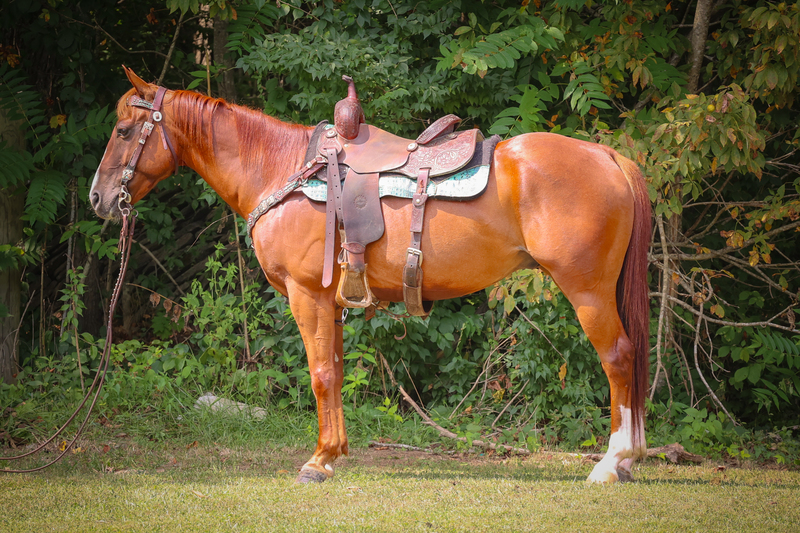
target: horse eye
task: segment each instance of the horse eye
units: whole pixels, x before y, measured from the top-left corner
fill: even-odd
[[[117,130],[118,136],[123,138],[127,136],[130,130],[128,128],[120,127]]]

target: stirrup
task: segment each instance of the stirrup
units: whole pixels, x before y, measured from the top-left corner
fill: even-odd
[[[348,263],[341,263],[341,274],[336,294],[336,303],[343,308],[366,308],[371,306],[373,302],[373,296],[368,284],[366,269],[367,265],[364,265],[364,270],[360,272],[350,269]]]

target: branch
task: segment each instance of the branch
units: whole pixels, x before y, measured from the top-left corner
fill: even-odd
[[[175,48],[176,43],[183,21],[185,13],[182,12],[177,23],[177,26],[168,52],[163,66],[162,71],[157,81],[156,85],[160,86],[168,68],[173,53]]]
[[[754,237],[744,242],[741,246],[737,247],[730,246],[717,250],[706,253],[696,254],[676,254],[669,256],[674,259],[689,260],[703,260],[717,258],[730,252],[740,250],[755,243],[758,239]],[[795,228],[800,227],[800,220],[799,220],[774,229],[761,235],[757,238],[767,238]],[[650,261],[662,260],[663,254],[653,254]],[[689,247],[694,245],[687,243],[670,243],[674,246],[682,246]]]
[[[647,458],[665,458],[671,462],[676,464],[682,461],[690,462],[700,464],[706,459],[702,456],[693,454],[686,452],[682,445],[674,443],[669,445],[660,447],[647,449]],[[599,462],[606,454],[575,454],[578,456]]]
[[[450,439],[457,440],[461,442],[468,443],[467,439],[456,434],[438,425],[426,414],[396,381],[393,372],[382,354],[378,353],[392,383],[399,391],[405,400],[410,404],[423,420],[423,423],[432,427],[442,436]],[[471,445],[486,449],[499,450],[505,452],[513,452],[519,454],[530,455],[531,451],[526,449],[509,446],[490,443],[479,440],[472,440]]]
[[[738,426],[739,424],[726,408],[711,388],[700,369],[698,358],[698,348],[700,341],[701,326],[704,316],[704,306],[705,302],[712,297],[713,293],[709,293],[708,297],[699,303],[699,312],[697,316],[697,322],[693,350],[694,356],[695,368],[699,376],[706,387],[709,393],[715,402],[725,413],[734,425]],[[705,276],[708,283],[710,286],[710,281],[707,276]]]
[[[738,322],[715,319],[708,316],[704,315],[706,321],[720,325],[738,327],[770,327],[790,332],[796,332],[797,328],[792,328],[773,323],[772,321],[778,318],[797,304],[791,304],[782,311],[766,321],[756,322]],[[696,316],[701,314],[691,306],[679,299],[671,296],[666,297],[671,301],[676,303]]]
[[[659,214],[657,221],[663,253],[663,266],[661,286],[662,291],[662,297],[659,314],[656,344],[656,372],[652,383],[650,394],[650,400],[652,401],[654,397],[660,371],[663,369],[661,344],[663,327],[666,315],[667,303],[667,288],[669,280],[669,265],[670,257],[666,243],[666,236],[663,223],[663,216]],[[665,374],[667,369],[664,369]]]
[[[154,254],[144,245],[140,242],[134,239],[133,242],[138,244],[155,262],[169,278],[182,296],[186,295],[184,291],[180,288],[180,286],[171,275]]]
[[[408,450],[415,451],[420,451],[430,453],[432,452],[432,450],[404,444],[390,443],[384,443],[376,441],[369,441],[368,443],[369,447],[378,449],[381,448],[391,448]]]

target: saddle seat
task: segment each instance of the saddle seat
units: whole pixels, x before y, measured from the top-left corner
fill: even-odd
[[[429,177],[436,177],[454,173],[467,164],[474,154],[476,143],[483,140],[483,135],[476,129],[459,132],[452,132],[461,119],[454,115],[447,115],[434,122],[415,140],[403,138],[371,125],[362,123],[358,128],[358,135],[352,140],[344,138],[338,133],[336,128],[330,128],[320,141],[318,151],[320,155],[326,155],[326,150],[332,148],[336,150],[338,164],[347,166],[353,172],[364,175],[389,172],[402,174],[413,179],[417,178],[422,168],[430,168]]]

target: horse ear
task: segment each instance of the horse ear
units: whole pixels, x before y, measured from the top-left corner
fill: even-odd
[[[139,95],[141,97],[147,100],[151,100],[157,89],[155,85],[150,84],[141,79],[138,75],[136,75],[132,69],[128,68],[122,65],[127,77]]]

